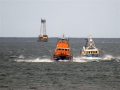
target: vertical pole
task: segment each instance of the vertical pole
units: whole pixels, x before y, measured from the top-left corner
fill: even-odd
[[[41,30],[42,32],[41,28],[42,30],[42,24],[41,22],[40,34],[41,36]]]
[[[46,20],[44,20],[43,25],[43,32],[45,36],[46,34]]]
[[[42,35],[42,25],[43,27],[42,21],[42,17],[41,20],[41,26],[40,31],[40,35]]]
[[[46,34],[46,19],[45,21],[45,36]]]

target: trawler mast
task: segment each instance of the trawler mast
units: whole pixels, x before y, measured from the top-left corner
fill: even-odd
[[[87,40],[85,47],[87,49],[96,49],[94,42],[91,37],[91,35],[87,38],[89,39],[85,39]]]

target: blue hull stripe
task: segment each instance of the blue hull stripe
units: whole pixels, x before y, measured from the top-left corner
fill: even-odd
[[[87,54],[85,55],[83,56],[85,57],[100,57],[99,54]]]

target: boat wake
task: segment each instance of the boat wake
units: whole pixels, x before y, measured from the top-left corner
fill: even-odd
[[[120,56],[115,57],[111,55],[105,55],[103,58],[103,60],[114,60],[118,62],[120,62]]]
[[[74,58],[73,62],[88,62],[97,61],[95,62],[103,61],[107,61],[114,60],[118,62],[120,62],[120,55],[119,57],[115,57],[111,55],[106,55],[104,56],[99,59],[83,59],[82,57]]]
[[[81,62],[79,63],[88,62],[86,60],[79,58],[81,57],[77,57],[75,58],[74,56],[73,62]]]
[[[102,59],[104,60],[108,60],[115,59],[115,57],[111,55],[104,55]],[[117,58],[117,57],[116,56],[116,58]]]
[[[115,57],[111,55],[106,55],[101,58],[102,59],[97,60],[93,59],[87,60],[80,57],[73,57],[73,61],[72,62],[77,62],[82,63],[96,61],[97,62],[101,61],[105,61],[116,60],[118,62],[120,62],[120,55],[119,57]],[[13,61],[20,62],[56,62],[54,60],[46,59],[48,58],[44,59],[37,58],[35,59],[17,59]],[[71,62],[69,60],[59,60],[59,62]]]
[[[47,59],[42,59],[39,58],[35,59],[18,59],[13,61],[20,62],[55,62],[53,60]]]

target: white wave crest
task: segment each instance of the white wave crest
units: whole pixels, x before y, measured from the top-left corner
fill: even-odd
[[[105,60],[110,60],[116,58],[114,56],[110,55],[104,55],[102,59]]]

